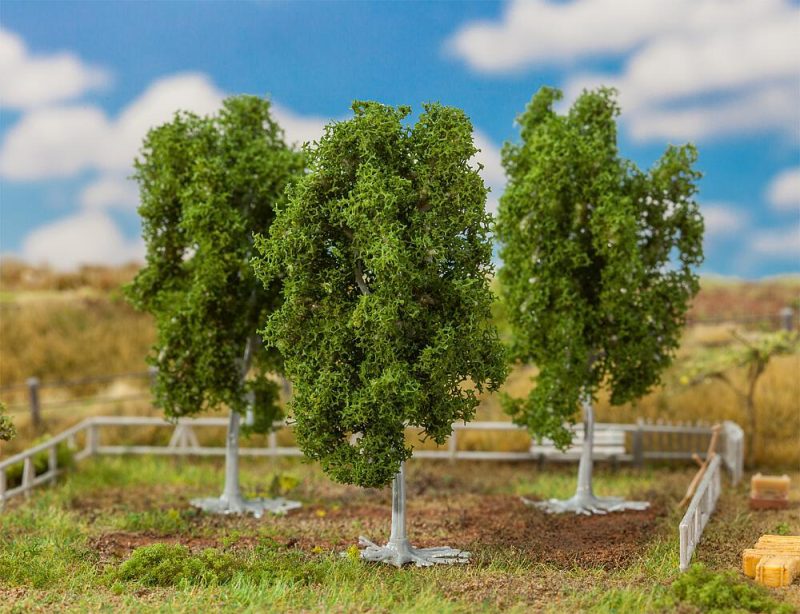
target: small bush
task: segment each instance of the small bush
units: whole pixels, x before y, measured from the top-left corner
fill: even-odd
[[[233,556],[213,548],[205,549],[194,555],[186,546],[160,543],[135,549],[130,557],[118,568],[118,579],[137,582],[149,586],[172,586],[182,583],[197,585],[222,584],[227,583],[242,566]]]
[[[704,612],[715,614],[729,612],[752,612],[780,614],[790,614],[795,611],[789,604],[779,603],[768,594],[766,590],[752,583],[742,580],[734,572],[716,573],[701,564],[695,564],[672,584],[672,594],[677,600],[690,603]]]
[[[202,585],[226,584],[238,573],[245,575],[251,582],[273,584],[278,581],[290,584],[309,585],[323,581],[324,566],[309,560],[299,551],[281,551],[273,545],[268,543],[258,547],[247,556],[237,555],[209,547],[194,555],[185,545],[158,543],[135,549],[130,557],[112,575],[111,582],[128,581],[150,586],[174,586],[179,584]]]

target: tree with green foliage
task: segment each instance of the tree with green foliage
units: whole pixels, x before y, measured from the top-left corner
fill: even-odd
[[[11,439],[16,435],[16,431],[12,421],[5,413],[6,411],[6,407],[4,403],[0,402],[0,441],[7,441]]]
[[[217,116],[201,117],[188,113],[177,113],[172,121],[151,130],[145,139],[140,158],[136,160],[134,176],[140,186],[143,233],[147,249],[147,264],[125,290],[132,303],[155,316],[158,336],[149,362],[158,368],[154,391],[156,402],[173,419],[228,406],[230,415],[227,437],[225,486],[222,497],[192,501],[195,505],[212,512],[282,512],[300,504],[283,500],[245,500],[240,493],[238,471],[238,446],[241,414],[247,414],[249,432],[267,433],[281,413],[277,383],[270,377],[282,370],[282,361],[277,351],[264,349],[256,329],[280,303],[280,279],[266,286],[256,279],[251,267],[254,234],[267,232],[288,185],[304,171],[303,155],[286,145],[282,130],[270,115],[270,102],[251,96],[228,97]]]
[[[497,229],[503,263],[498,277],[513,332],[510,355],[518,361],[537,364],[536,384],[526,399],[504,397],[505,410],[537,438],[548,437],[562,449],[570,443],[573,432],[564,423],[573,423],[582,405],[586,437],[580,461],[576,496],[567,501],[550,501],[541,505],[546,511],[592,513],[646,507],[646,502],[625,502],[617,498],[597,498],[592,491],[593,400],[601,386],[608,386],[612,405],[634,401],[658,384],[678,345],[687,307],[700,286],[694,269],[702,262],[703,221],[694,198],[699,173],[693,169],[697,154],[693,146],[670,147],[647,173],[618,155],[616,117],[619,112],[613,89],[584,92],[564,116],[552,110],[562,92],[542,87],[518,119],[522,142],[503,147],[503,163],[510,182],[500,200]]]
[[[320,142],[309,153],[309,172],[291,189],[288,203],[279,212],[268,237],[256,240],[263,257],[256,262],[257,275],[269,285],[282,277],[284,302],[270,317],[263,332],[266,343],[281,350],[294,390],[291,406],[298,444],[308,457],[318,461],[333,480],[373,488],[394,484],[390,542],[383,548],[362,537],[362,558],[397,565],[412,562],[420,566],[466,560],[466,553],[449,548],[412,549],[406,536],[404,463],[413,453],[405,438],[405,426],[420,428],[423,436],[441,444],[450,436],[453,422],[472,419],[481,391],[497,389],[505,375],[503,350],[489,316],[493,297],[489,287],[491,264],[490,217],[485,211],[486,187],[469,161],[475,153],[471,123],[461,110],[430,103],[412,127],[404,122],[411,108],[386,106],[373,102],[355,102],[353,118],[328,125]]]

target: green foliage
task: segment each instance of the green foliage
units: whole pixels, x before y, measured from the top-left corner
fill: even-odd
[[[483,209],[487,190],[477,172],[468,162],[475,152],[471,123],[462,111],[435,104],[427,105],[415,126],[404,125],[409,107],[394,108],[371,102],[355,102],[353,119],[330,124],[318,145],[308,152],[310,172],[291,189],[288,204],[280,210],[268,237],[258,237],[256,244],[263,257],[255,262],[257,274],[268,285],[283,277],[284,303],[269,319],[263,333],[267,343],[279,348],[294,386],[292,407],[298,444],[309,458],[319,460],[328,475],[338,481],[374,487],[386,485],[413,451],[404,443],[404,423],[421,428],[427,436],[441,444],[450,433],[452,421],[471,419],[481,390],[495,390],[505,376],[502,349],[491,321],[492,294],[487,283],[491,268],[490,216]]]
[[[582,394],[593,395],[604,382],[609,386],[613,405],[639,398],[659,382],[661,371],[671,363],[689,302],[700,286],[694,270],[702,261],[703,221],[694,198],[699,173],[692,169],[697,156],[693,146],[670,147],[646,174],[618,155],[615,119],[619,112],[612,89],[584,92],[565,116],[555,113],[552,106],[562,95],[557,89],[541,88],[520,118],[521,143],[504,145],[503,161],[509,180],[499,206],[497,230],[504,265],[498,276],[513,334],[511,357],[539,367],[538,383],[526,399],[504,399],[505,410],[534,434],[551,438],[560,445],[567,445],[571,436],[562,423],[573,420]]]
[[[673,583],[671,589],[672,594],[677,600],[689,603],[699,608],[701,612],[713,613],[740,612],[752,612],[782,614],[790,614],[795,610],[791,605],[779,603],[770,596],[766,590],[752,583],[742,580],[733,572],[719,573],[712,572],[702,564],[694,564]]]
[[[7,441],[13,438],[16,434],[15,428],[10,418],[5,415],[6,407],[4,403],[0,402],[0,440],[4,440]]]
[[[235,558],[228,554],[213,548],[207,548],[194,555],[186,546],[176,544],[157,543],[135,549],[127,560],[121,564],[117,572],[117,578],[126,581],[133,581],[149,586],[172,586],[182,583],[205,585],[227,583],[240,567]]]
[[[304,585],[323,581],[323,568],[306,559],[300,551],[281,551],[269,543],[258,546],[249,555],[227,552],[214,548],[207,548],[193,554],[186,546],[178,544],[157,543],[135,549],[127,560],[122,563],[112,576],[111,580],[135,582],[148,586],[204,585],[227,584],[237,574],[245,575],[249,581],[255,584],[280,582]]]
[[[278,413],[277,388],[267,380],[267,373],[281,369],[280,357],[273,351],[266,351],[254,338],[258,325],[276,308],[280,299],[280,280],[264,286],[254,276],[249,264],[253,251],[253,233],[265,233],[274,219],[274,210],[284,199],[285,188],[303,169],[303,156],[286,145],[282,130],[271,117],[269,102],[249,95],[226,99],[218,116],[202,118],[189,113],[177,113],[172,121],[149,131],[135,166],[141,197],[140,213],[147,250],[147,264],[126,288],[126,294],[137,307],[154,314],[159,335],[149,362],[159,368],[154,395],[169,417],[179,417],[226,405],[240,412],[246,408],[248,391],[255,392],[256,428],[268,430]],[[255,372],[248,383],[243,376],[251,366]],[[248,346],[253,350],[250,365],[244,357]]]

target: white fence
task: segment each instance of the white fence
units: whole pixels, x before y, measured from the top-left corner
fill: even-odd
[[[720,473],[721,459],[720,455],[715,455],[710,462],[682,520],[679,526],[680,554],[680,570],[684,572],[688,569],[692,556],[708,521],[715,508],[721,489],[721,478]]]
[[[45,442],[0,462],[0,504],[11,497],[30,492],[34,487],[54,480],[62,468],[58,466],[58,446],[66,444],[75,451],[79,437],[83,439],[83,447],[74,456],[75,460],[97,455],[145,454],[179,456],[225,456],[225,447],[199,445],[195,429],[206,427],[226,428],[228,422],[227,418],[205,418],[181,419],[174,423],[155,417],[118,416],[89,418]],[[689,460],[706,445],[711,433],[711,427],[659,424],[648,424],[640,421],[635,424],[597,423],[596,431],[613,430],[626,432],[630,440],[630,452],[619,456],[618,462],[630,462],[639,465],[648,460]],[[521,451],[465,450],[458,447],[459,433],[467,431],[506,431],[525,432],[523,428],[508,422],[473,422],[465,424],[455,424],[446,449],[434,450],[415,450],[414,458],[461,460],[530,461],[540,459],[528,450]],[[104,428],[145,426],[174,428],[169,445],[103,445],[101,432]],[[720,454],[735,483],[742,477],[743,433],[736,423],[726,422],[723,427]],[[279,446],[277,432],[272,432],[268,437],[268,447],[240,447],[240,455],[261,457],[302,456],[301,450],[292,446]],[[16,468],[16,473],[22,465],[20,484],[9,487],[7,475]],[[47,454],[46,470],[36,473],[35,463]],[[290,426],[283,422],[277,422],[276,429]],[[558,454],[555,450],[548,458],[558,460]]]

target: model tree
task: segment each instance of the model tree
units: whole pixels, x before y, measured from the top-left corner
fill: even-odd
[[[486,189],[477,171],[468,162],[475,153],[471,123],[462,111],[436,104],[426,105],[415,126],[403,122],[411,109],[356,101],[353,118],[327,126],[324,136],[310,153],[309,172],[291,191],[289,200],[270,229],[270,237],[256,241],[263,256],[256,264],[258,275],[268,284],[283,275],[284,303],[268,320],[263,337],[282,352],[294,390],[291,406],[298,444],[309,458],[320,461],[324,471],[336,481],[370,487],[394,486],[390,542],[383,548],[362,537],[362,558],[401,566],[409,561],[421,566],[465,560],[468,553],[449,548],[412,549],[406,536],[404,463],[413,453],[405,438],[405,425],[421,429],[424,436],[442,444],[450,434],[453,422],[472,418],[481,390],[495,390],[504,377],[504,356],[489,314],[493,298],[487,282],[491,267],[490,217],[485,211]]]
[[[562,448],[570,444],[572,433],[564,422],[573,422],[582,406],[585,434],[575,497],[567,501],[552,500],[541,505],[546,511],[588,513],[645,508],[647,503],[595,497],[592,491],[593,400],[601,386],[609,387],[611,404],[621,404],[637,399],[655,386],[677,347],[688,304],[700,286],[694,270],[702,261],[703,221],[694,198],[698,174],[693,168],[697,153],[692,146],[669,147],[649,172],[643,172],[618,154],[616,120],[619,111],[613,89],[584,92],[565,115],[556,114],[552,105],[562,96],[558,90],[542,88],[518,119],[522,142],[505,146],[502,159],[510,182],[500,200],[497,235],[502,244],[500,283],[513,331],[512,356],[518,361],[535,363],[539,370],[535,386],[526,399],[504,398],[505,407],[516,422],[526,426],[537,438],[548,437]]]
[[[206,511],[261,514],[265,509],[279,513],[300,505],[282,500],[244,500],[239,489],[238,448],[241,414],[249,414],[252,432],[267,432],[280,414],[278,386],[269,376],[282,369],[282,362],[275,350],[266,351],[257,334],[257,328],[280,302],[280,281],[265,286],[256,279],[251,268],[254,233],[265,233],[274,219],[274,209],[284,198],[285,187],[304,170],[303,156],[286,145],[282,131],[270,114],[270,102],[253,96],[242,96],[226,99],[218,116],[202,118],[188,113],[177,113],[172,121],[149,131],[134,169],[141,196],[140,212],[147,251],[147,264],[126,289],[131,302],[155,316],[158,334],[150,361],[158,368],[155,389],[156,401],[171,419],[226,407],[231,408],[226,449],[225,486],[221,497],[192,501]]]

